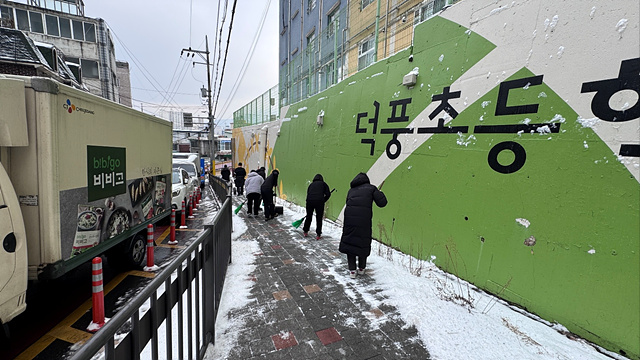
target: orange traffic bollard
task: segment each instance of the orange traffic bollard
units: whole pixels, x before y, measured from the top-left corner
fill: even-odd
[[[190,201],[189,210],[189,214],[188,218],[191,219],[193,219],[194,218],[193,213],[193,195],[190,195]]]
[[[148,224],[147,229],[147,265],[144,267],[144,271],[149,271],[147,272],[155,271],[159,269],[154,263],[154,232],[152,224]]]
[[[197,208],[198,202],[199,204],[198,195],[198,188],[196,188],[196,190],[193,196],[193,209],[194,211],[198,210]]]
[[[167,243],[170,245],[174,245],[178,243],[176,240],[176,236],[175,229],[176,225],[175,222],[175,218],[176,214],[175,213],[175,209],[172,209],[171,212],[171,216],[170,235],[170,241]]]
[[[91,332],[96,332],[104,326],[105,322],[104,295],[103,288],[102,259],[99,257],[95,257],[92,261],[92,301],[93,305],[92,314],[92,321],[88,327],[87,330]]]
[[[187,228],[186,223],[186,213],[185,200],[182,200],[182,204],[181,219],[181,224],[180,228],[183,229]]]

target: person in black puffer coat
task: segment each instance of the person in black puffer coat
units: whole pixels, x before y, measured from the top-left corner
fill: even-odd
[[[325,202],[330,198],[331,194],[329,190],[329,186],[325,183],[321,174],[316,174],[312,182],[308,187],[306,201],[306,219],[303,227],[304,237],[308,236],[313,216],[314,210],[316,214],[316,239],[318,240],[321,238],[324,207]]]
[[[262,180],[266,179],[266,170],[264,166],[260,167],[257,171],[257,173],[264,179]]]
[[[351,182],[346,201],[343,230],[339,247],[340,252],[347,254],[348,264],[351,278],[356,278],[356,256],[358,261],[358,270],[357,274],[364,275],[366,266],[366,259],[370,255],[372,238],[372,203],[375,202],[378,207],[383,207],[387,205],[386,195],[375,186],[371,184],[368,176],[364,173],[359,173]]]
[[[243,163],[239,163],[237,168],[234,171],[235,180],[235,184],[237,189],[237,195],[243,195],[244,189],[245,178],[247,174],[245,169],[242,167]]]
[[[268,221],[274,218],[275,214],[275,206],[273,198],[275,196],[274,189],[276,186],[277,188],[279,171],[274,169],[271,174],[267,177],[261,186],[261,193],[264,205],[265,220]]]
[[[224,181],[228,183],[230,180],[231,171],[230,170],[227,165],[224,165],[223,169],[221,169],[221,176]]]

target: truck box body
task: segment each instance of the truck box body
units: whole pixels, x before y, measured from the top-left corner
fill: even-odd
[[[0,132],[0,162],[9,177],[0,175],[0,192],[6,200],[14,191],[21,211],[16,213],[11,202],[5,205],[11,210],[13,227],[22,220],[26,234],[29,279],[55,278],[111,248],[140,231],[149,223],[154,223],[170,213],[172,130],[171,123],[166,121],[44,78],[5,76],[0,78]],[[8,227],[5,214],[1,213],[0,226]],[[0,274],[0,286],[12,274]],[[0,237],[11,230],[0,229]],[[3,300],[0,288],[0,307]]]

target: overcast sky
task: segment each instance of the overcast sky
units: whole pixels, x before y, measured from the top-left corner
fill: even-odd
[[[154,113],[160,104],[170,106],[165,110],[192,111],[195,115],[206,116],[206,105],[201,101],[200,88],[206,84],[207,74],[205,65],[192,65],[192,61],[205,62],[197,56],[192,59],[180,54],[183,48],[205,50],[205,36],[208,36],[211,55],[210,63],[215,63],[214,53],[218,7],[218,1],[206,0],[161,0],[149,1],[127,0],[85,0],[85,16],[105,19],[112,32],[115,44],[116,59],[129,62],[134,108],[139,109],[142,103],[144,111]],[[237,3],[222,86],[216,112],[216,119],[231,119],[233,112],[278,83],[278,0],[242,0]],[[266,19],[250,62],[234,96],[231,97],[232,88],[240,76],[243,64],[248,57],[265,11]],[[223,31],[222,52],[223,56],[229,30],[233,0],[228,0],[228,12]],[[218,80],[222,73],[223,57],[218,72]],[[174,93],[167,105],[167,93]],[[215,65],[212,69],[212,83],[216,72]],[[224,7],[224,0],[220,0],[220,13]]]

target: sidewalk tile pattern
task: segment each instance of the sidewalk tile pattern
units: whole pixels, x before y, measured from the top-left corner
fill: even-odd
[[[254,279],[249,303],[244,307],[233,309],[226,317],[244,319],[243,327],[227,330],[236,333],[237,346],[231,350],[228,360],[262,359],[430,359],[429,354],[419,337],[416,328],[408,326],[403,322],[396,308],[384,303],[384,297],[372,278],[373,270],[367,268],[367,274],[347,281],[338,281],[337,276],[348,278],[346,256],[337,252],[339,240],[323,235],[321,241],[311,237],[305,238],[301,231],[290,230],[291,226],[277,217],[268,223],[259,217],[247,217],[244,211],[235,216],[244,216],[248,227],[245,236],[237,240],[256,239],[262,252],[253,253],[257,269],[247,277]],[[368,303],[369,298],[376,298],[377,304]]]

